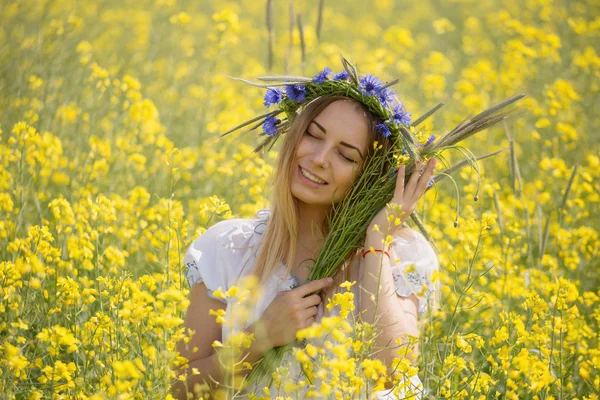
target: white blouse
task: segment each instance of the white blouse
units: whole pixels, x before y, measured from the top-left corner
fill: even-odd
[[[270,217],[270,209],[263,209],[258,212],[255,219],[231,219],[218,222],[209,228],[190,245],[184,256],[184,262],[187,268],[186,276],[190,287],[201,282],[205,283],[208,295],[226,304],[226,313],[229,314],[229,305],[226,300],[215,297],[212,293],[220,287],[224,292],[237,283],[240,278],[251,273],[260,243],[260,238]],[[403,228],[394,238],[391,244],[399,261],[390,260],[396,293],[400,296],[407,297],[414,293],[419,301],[419,313],[425,313],[433,297],[435,286],[432,282],[432,275],[439,267],[437,256],[430,244],[421,233],[409,228]],[[247,321],[246,327],[258,320],[279,291],[291,289],[299,285],[298,279],[287,271],[286,266],[282,263],[263,288],[263,295],[256,305],[254,320]],[[351,268],[353,272],[352,279],[358,282],[350,288],[354,294],[355,310],[360,310],[361,291],[360,285],[364,263],[363,257],[356,257],[357,268]],[[291,376],[302,379],[302,373],[299,363],[294,360],[290,354],[283,364],[288,366]],[[377,399],[397,399],[389,390],[377,392]],[[423,390],[421,382],[417,375],[409,379],[415,386],[415,393]],[[226,341],[229,334],[227,324],[223,324],[222,333],[222,342]],[[323,303],[318,306],[317,322],[323,315]],[[339,315],[334,307],[328,314]],[[271,387],[273,398],[278,394]],[[263,384],[256,387],[262,392]]]

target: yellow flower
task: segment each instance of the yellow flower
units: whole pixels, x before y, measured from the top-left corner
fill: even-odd
[[[535,127],[538,129],[549,127],[551,126],[551,123],[549,119],[547,118],[541,118],[536,122]]]
[[[223,323],[225,322],[225,318],[224,317],[226,313],[224,309],[219,309],[215,310],[211,309],[209,311],[209,315],[217,316],[216,317],[216,322],[219,323]]]
[[[487,213],[483,213],[482,215],[482,219],[481,224],[482,229],[490,229],[496,224],[496,220],[494,216]]]
[[[366,359],[361,362],[361,366],[363,370],[364,375],[369,379],[376,380],[382,375],[386,375],[386,368],[383,364],[380,359]]]
[[[238,295],[239,290],[237,286],[233,286],[224,294],[228,297],[234,297]]]
[[[254,334],[249,334],[244,331],[239,331],[241,332],[236,332],[231,335],[228,339],[226,344],[229,346],[233,346],[237,348],[241,347],[250,348],[251,343],[254,339]]]
[[[502,326],[497,330],[495,331],[494,336],[489,342],[490,346],[491,344],[492,346],[508,339],[509,335],[506,326]]]
[[[456,344],[459,349],[466,353],[470,353],[472,350],[472,348],[464,338],[463,336],[459,334],[456,338]]]
[[[224,293],[223,295],[222,288],[219,286],[217,290],[213,292],[213,296],[222,299],[226,299],[226,297]]]
[[[326,306],[329,311],[335,306],[340,306],[340,316],[345,319],[351,310],[355,310],[354,301],[354,294],[350,291],[343,293],[336,293],[333,297],[329,299],[328,303]]]
[[[181,25],[185,25],[189,23],[190,19],[189,15],[188,14],[184,12],[180,12],[180,13],[173,15],[169,18],[169,22],[174,25],[181,24]]]
[[[439,35],[441,35],[455,30],[455,27],[448,19],[444,18],[440,18],[433,21],[433,22],[434,31]]]
[[[301,363],[310,363],[311,361],[310,359],[304,350],[296,348],[294,348],[294,353],[296,361],[297,361]]]
[[[384,242],[384,247],[388,247],[391,243],[393,240],[393,236],[391,235],[387,235]]]
[[[311,343],[307,344],[305,350],[309,356],[313,358],[316,357],[318,349],[313,346]]]
[[[295,392],[299,388],[297,384],[296,384],[292,382],[288,381],[284,383],[284,392],[287,393],[291,393]]]

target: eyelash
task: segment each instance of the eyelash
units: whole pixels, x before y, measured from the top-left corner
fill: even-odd
[[[356,161],[345,156],[341,153],[339,154],[347,161],[351,163],[356,163]],[[309,131],[305,131],[305,134],[313,138],[318,139],[320,139],[310,133]]]

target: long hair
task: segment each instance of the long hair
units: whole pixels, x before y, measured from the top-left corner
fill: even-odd
[[[306,104],[293,121],[284,136],[276,163],[276,169],[273,179],[271,201],[271,215],[265,230],[262,235],[260,248],[257,254],[253,273],[264,283],[279,266],[284,259],[287,271],[291,271],[296,254],[296,242],[298,227],[299,213],[298,200],[291,194],[291,177],[295,170],[295,154],[304,133],[311,121],[330,104],[336,101],[349,101],[355,104],[357,110],[366,118],[369,134],[369,145],[362,166],[367,165],[369,159],[373,153],[373,144],[376,140],[385,146],[391,146],[391,142],[376,133],[376,125],[383,122],[363,104],[346,96],[330,95],[319,97]],[[324,236],[328,231],[327,222],[330,210],[321,227]],[[341,283],[343,276],[338,273],[334,278],[334,282]],[[347,276],[349,272],[347,268],[341,268],[337,271],[345,270]]]

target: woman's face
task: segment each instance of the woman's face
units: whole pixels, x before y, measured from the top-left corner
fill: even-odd
[[[330,104],[317,115],[309,124],[297,148],[295,156],[295,164],[291,179],[291,192],[299,200],[307,204],[320,205],[327,207],[342,200],[353,182],[359,176],[368,147],[369,143],[368,127],[366,117],[360,113],[356,104],[347,101],[339,100]]]

